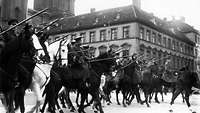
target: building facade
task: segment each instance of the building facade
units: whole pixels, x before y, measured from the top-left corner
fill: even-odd
[[[35,26],[38,27],[42,27],[47,25],[45,24],[49,24],[52,21],[56,19],[65,17],[74,16],[75,14],[74,8],[75,4],[75,0],[34,0],[34,9],[29,9],[28,12],[28,16],[30,16],[45,8],[48,8],[48,10],[47,12],[40,15],[32,19],[31,23]]]
[[[27,12],[27,4],[28,0],[0,0],[0,25],[2,26],[6,26],[8,21],[9,21],[9,20],[14,18],[19,20],[20,21],[26,18]]]
[[[110,49],[116,50],[121,47],[127,48],[120,53],[120,56],[124,56],[131,55],[135,53],[144,55],[144,58],[157,58],[159,64],[164,64],[165,61],[161,59],[167,56],[171,56],[172,66],[173,69],[178,69],[185,65],[190,65],[190,68],[195,70],[196,66],[196,61],[195,63],[196,55],[196,47],[195,42],[189,39],[182,31],[172,24],[169,24],[175,21],[167,21],[156,17],[150,13],[148,13],[140,9],[140,7],[133,5],[128,6],[110,9],[105,10],[96,12],[92,11],[91,13],[70,17],[63,20],[59,22],[57,28],[52,28],[49,32],[51,36],[49,43],[53,42],[61,37],[66,34],[71,34],[71,38],[80,35],[83,37],[82,40],[83,45],[90,45],[91,55],[96,56]]]

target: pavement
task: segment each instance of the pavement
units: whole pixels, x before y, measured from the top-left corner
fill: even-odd
[[[171,108],[169,104],[170,103],[171,95],[172,94],[164,95],[164,102],[162,102],[159,104],[154,102],[154,100],[151,101],[153,102],[149,105],[152,106],[148,108],[145,104],[143,105],[138,104],[135,99],[133,101],[131,105],[126,107],[124,107],[121,105],[117,105],[116,102],[115,94],[113,91],[111,101],[114,102],[110,105],[105,105],[103,108],[105,113],[170,113],[169,110]],[[176,99],[174,104],[173,107],[172,106],[174,112],[172,113],[191,113],[188,108],[186,104],[182,102],[182,97],[180,96],[179,95],[177,99]],[[191,95],[190,97],[190,101],[193,111],[196,111],[196,113],[200,113],[200,96],[199,94],[197,95]],[[25,99],[26,108],[26,112],[30,110],[33,106],[35,103],[35,99],[36,99],[34,94],[30,92],[26,94]],[[86,113],[93,113],[93,110],[90,108],[92,107],[89,107],[85,109]],[[0,103],[0,113],[5,113],[5,111],[2,105]],[[71,94],[72,96],[71,95],[72,102],[75,102],[75,98],[76,96],[75,94]],[[70,113],[68,109],[63,109],[65,113]],[[120,94],[120,102],[122,101],[122,97]],[[161,100],[161,98],[159,94],[158,95],[159,100]],[[144,98],[143,93],[141,96],[143,100]],[[19,110],[15,112],[18,113],[20,113]],[[48,113],[47,110],[46,113]],[[58,113],[58,112],[59,111],[55,112]],[[77,113],[77,112],[78,111],[74,112]],[[74,104],[75,106],[75,103]]]

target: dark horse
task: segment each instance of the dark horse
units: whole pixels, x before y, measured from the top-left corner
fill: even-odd
[[[119,91],[121,91],[123,96],[123,100],[122,102],[124,107],[126,107],[125,100],[127,100],[128,98],[128,93],[131,97],[130,100],[128,100],[127,104],[131,104],[131,100],[132,101],[134,96],[132,95],[136,95],[137,101],[140,102],[141,102],[139,91],[139,87],[138,86],[141,80],[140,77],[139,71],[139,66],[134,58],[130,62],[122,66],[117,66],[117,71],[115,77],[112,77],[106,81],[106,83],[104,87],[104,91],[107,96],[109,95],[112,90],[116,89],[116,97],[118,105],[120,105],[120,103],[118,97]]]
[[[14,82],[13,80],[17,78],[19,79],[19,75],[22,71],[23,70],[21,66],[19,66],[20,61],[24,53],[28,53],[33,46],[33,45],[32,41],[30,39],[32,35],[33,34],[28,31],[29,26],[26,24],[23,30],[18,37],[14,38],[7,43],[3,49],[1,56],[1,60],[0,75],[0,87],[1,93],[2,91],[5,96],[7,109],[9,113],[15,113],[13,103],[14,101],[16,88],[15,87]]]
[[[189,96],[191,92],[191,88],[194,87],[199,88],[200,82],[198,76],[199,75],[195,72],[191,71],[186,67],[185,67],[181,69],[180,68],[179,76],[178,74],[178,79],[176,83],[175,90],[172,96],[172,98],[170,104],[170,105],[174,104],[174,102],[178,95],[183,91],[185,91],[185,100],[187,105],[191,112],[192,110],[191,108],[190,110],[190,105],[191,107],[189,100]],[[172,108],[170,111],[171,112],[173,112]],[[195,113],[194,111],[191,113]]]
[[[161,79],[160,75],[161,76],[159,68],[157,63],[156,62],[152,62],[154,63],[144,68],[141,73],[142,78],[141,83],[141,88],[142,88],[144,93],[145,99],[142,103],[146,102],[147,107],[151,107],[150,106],[148,102],[150,98],[150,96],[152,93],[154,89],[159,89],[161,88],[160,77]]]
[[[55,78],[61,78],[57,80],[60,80],[60,83],[68,90],[74,89],[78,91],[81,95],[81,102],[78,111],[80,113],[85,112],[84,109],[86,106],[84,103],[87,97],[88,93],[91,94],[95,104],[99,109],[101,113],[103,113],[103,112],[99,97],[99,89],[101,77],[102,74],[110,72],[110,68],[114,65],[115,65],[115,59],[112,57],[114,57],[111,53],[107,52],[105,53],[100,55],[96,58],[92,59],[92,61],[86,61],[79,63],[81,62],[73,62],[72,65],[67,65],[69,66],[63,65],[53,65],[51,73],[55,75],[53,76],[58,76]],[[55,106],[55,105],[55,99],[57,99],[57,94],[54,94],[54,97],[51,97],[54,99],[49,100],[49,101],[53,100],[54,102],[50,102],[54,104],[50,106]],[[79,57],[80,56],[75,56],[76,54],[73,56],[68,57],[70,58],[67,60],[73,61],[73,59],[70,59],[71,58]],[[51,92],[58,93],[59,90],[55,91],[49,91],[54,89],[50,89],[47,91]],[[52,93],[48,94],[48,92],[46,92],[46,96],[49,95],[53,95]],[[60,59],[60,62],[63,62],[61,61],[65,59]],[[51,80],[55,82],[56,80],[56,79],[55,80]]]

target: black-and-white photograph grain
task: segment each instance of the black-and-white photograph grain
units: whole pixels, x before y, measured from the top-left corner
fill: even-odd
[[[200,113],[200,17],[199,13],[200,9],[200,0],[0,0],[0,113]]]

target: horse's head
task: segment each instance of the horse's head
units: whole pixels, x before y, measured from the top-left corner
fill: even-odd
[[[193,87],[200,88],[200,81],[198,75],[198,73],[196,72],[190,72],[190,73],[189,77],[190,75],[190,80],[192,84]]]
[[[67,66],[68,64],[68,45],[70,41],[69,39],[64,39],[66,40],[61,40],[60,45],[59,53],[60,51],[59,57],[61,61],[61,65],[63,66]]]

